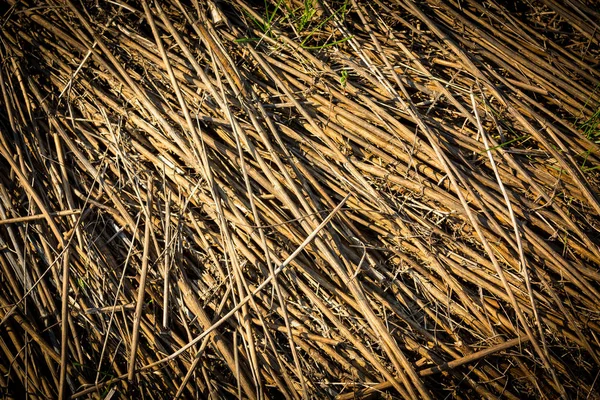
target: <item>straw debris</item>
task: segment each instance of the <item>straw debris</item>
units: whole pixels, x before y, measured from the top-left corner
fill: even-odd
[[[26,1],[6,0],[0,14],[0,398],[388,398],[600,398],[600,117],[600,15],[590,2],[559,0],[522,1],[294,0]]]

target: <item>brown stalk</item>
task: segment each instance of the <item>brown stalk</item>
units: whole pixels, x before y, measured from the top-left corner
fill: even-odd
[[[135,313],[133,319],[132,337],[131,339],[127,378],[130,384],[134,384],[134,377],[137,352],[139,341],[139,330],[142,317],[146,282],[148,271],[150,243],[150,234],[152,227],[152,221],[151,217],[153,193],[153,180],[149,177],[146,184],[147,189],[146,204],[142,206],[142,210],[145,215],[146,219],[144,234],[142,262],[142,266],[140,274]]]

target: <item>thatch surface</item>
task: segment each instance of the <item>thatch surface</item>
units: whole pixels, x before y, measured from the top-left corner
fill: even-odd
[[[172,398],[344,398],[380,397],[441,398],[599,398],[600,339],[600,33],[598,9],[579,0],[551,0],[512,2],[411,0],[201,1],[8,1],[0,11],[0,396],[19,398],[95,397]]]

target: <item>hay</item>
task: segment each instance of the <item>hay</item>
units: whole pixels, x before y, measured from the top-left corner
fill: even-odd
[[[600,358],[600,132],[599,13],[579,1],[547,0],[501,4],[495,1],[286,1],[252,2],[248,0],[139,2],[50,0],[31,3],[9,0],[0,17],[0,271],[0,392],[3,397],[188,398],[336,398],[392,397],[421,398],[598,398]]]

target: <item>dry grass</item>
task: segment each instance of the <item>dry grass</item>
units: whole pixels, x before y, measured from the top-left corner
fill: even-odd
[[[579,0],[520,2],[343,0],[99,1],[48,0],[28,3],[9,0],[0,18],[0,396],[8,398],[311,398],[599,398],[600,342],[600,150],[597,129],[600,100],[600,13]]]

